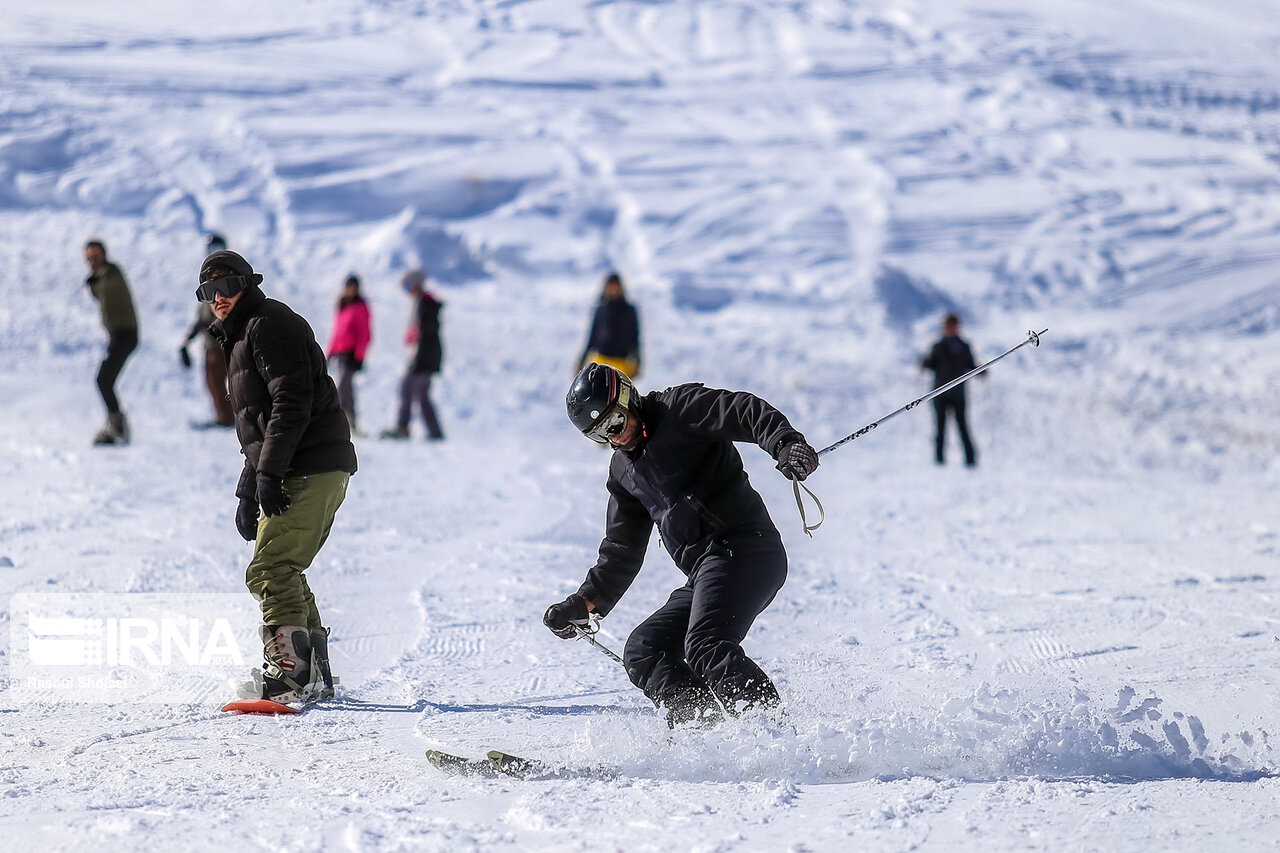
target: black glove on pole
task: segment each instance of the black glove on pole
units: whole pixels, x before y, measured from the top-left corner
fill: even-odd
[[[816,470],[819,465],[819,458],[817,453],[803,438],[784,445],[779,451],[776,457],[778,470],[791,480],[798,481],[803,481]]]
[[[181,364],[185,368],[192,368],[192,359],[186,346],[185,345],[179,348],[179,356]]]
[[[554,634],[563,639],[574,639],[579,635],[574,626],[586,631],[589,627],[590,621],[586,601],[580,593],[573,593],[561,602],[550,606],[544,614],[543,622]]]
[[[825,518],[825,512],[820,501],[813,492],[801,483],[816,470],[819,464],[819,454],[802,438],[798,438],[778,448],[776,455],[777,469],[792,482],[794,496],[801,519],[804,532],[811,537],[813,531],[819,528]],[[819,520],[811,525],[808,521],[801,494],[802,490],[812,498],[819,512]]]
[[[259,506],[254,500],[247,498],[241,498],[235,514],[235,523],[237,531],[247,542],[256,540],[259,515]]]
[[[283,479],[263,472],[257,472],[256,477],[256,490],[257,502],[261,506],[263,514],[268,517],[280,515],[289,509],[291,502],[283,487]]]

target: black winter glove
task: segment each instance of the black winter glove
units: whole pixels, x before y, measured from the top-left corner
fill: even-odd
[[[575,639],[578,635],[573,626],[587,630],[590,623],[586,600],[578,593],[573,593],[562,602],[551,605],[544,614],[543,622],[554,634],[563,639]]]
[[[263,472],[257,472],[256,477],[256,492],[257,502],[261,507],[265,516],[271,517],[283,514],[290,506],[291,502],[283,487],[283,479]]]
[[[819,465],[819,458],[816,451],[803,439],[798,439],[782,447],[777,454],[777,469],[789,479],[797,481],[803,481],[815,471]]]
[[[186,346],[185,345],[179,348],[179,355],[180,361],[183,367],[188,369],[192,367],[192,359]]]
[[[354,369],[357,373],[363,371],[364,367],[364,360],[356,358],[352,361],[354,361]]]
[[[259,514],[259,506],[253,499],[241,498],[235,514],[235,521],[236,529],[247,542],[256,540]]]

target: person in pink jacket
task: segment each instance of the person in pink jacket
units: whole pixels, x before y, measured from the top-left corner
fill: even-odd
[[[371,316],[367,303],[361,295],[359,278],[351,274],[345,281],[342,294],[337,303],[335,319],[328,349],[328,357],[338,361],[337,389],[340,406],[347,416],[353,433],[357,433],[357,425],[354,392],[354,374],[363,369],[363,363],[371,338]]]

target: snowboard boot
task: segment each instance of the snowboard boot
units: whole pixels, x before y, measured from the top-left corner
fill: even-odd
[[[311,635],[306,628],[298,626],[263,626],[259,629],[264,643],[264,667],[262,671],[262,690],[261,697],[284,704],[311,701],[316,697],[311,688],[312,674],[312,648]]]
[[[319,700],[332,698],[335,694],[335,680],[332,675],[328,649],[329,628],[315,628],[310,631],[313,670],[312,679],[313,689]]]

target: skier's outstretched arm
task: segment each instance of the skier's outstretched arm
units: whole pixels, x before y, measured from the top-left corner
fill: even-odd
[[[606,617],[630,586],[641,569],[654,522],[641,503],[622,488],[612,476],[608,484],[610,496],[607,515],[606,534],[600,546],[597,563],[591,568],[579,590],[548,609],[544,615],[544,624],[561,638],[572,639],[577,636],[573,626],[586,627],[589,613],[595,612]]]

